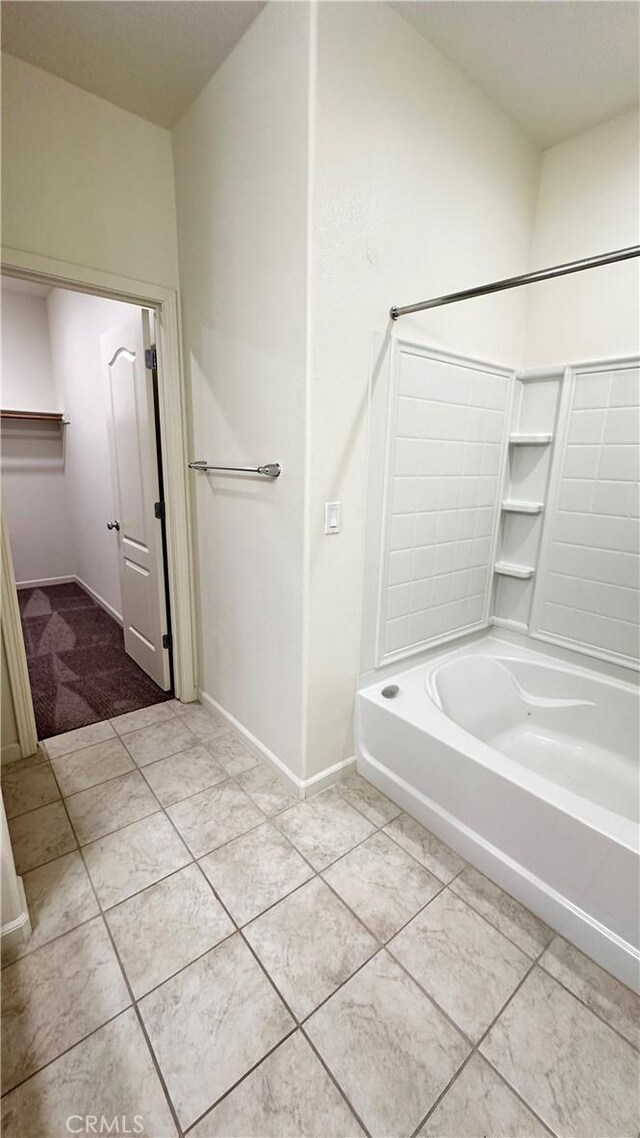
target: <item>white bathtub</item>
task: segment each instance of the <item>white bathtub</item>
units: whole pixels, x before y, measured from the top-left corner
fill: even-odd
[[[516,645],[493,634],[482,640],[432,656],[429,661],[362,689],[357,696],[357,762],[360,772],[449,845],[631,988],[639,989],[640,860],[638,853],[639,766],[638,761],[639,705],[637,688],[630,682],[601,674],[580,657],[569,663],[568,655]],[[381,692],[393,684],[400,688],[396,698],[385,698]]]

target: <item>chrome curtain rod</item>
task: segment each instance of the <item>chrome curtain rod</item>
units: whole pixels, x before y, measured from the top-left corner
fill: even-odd
[[[596,256],[501,280],[488,284],[440,296],[417,304],[391,307],[390,312],[391,319],[395,320],[404,315],[461,301],[565,275],[640,256],[640,246],[633,246]]]

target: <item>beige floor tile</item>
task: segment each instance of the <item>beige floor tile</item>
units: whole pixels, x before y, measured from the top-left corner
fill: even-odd
[[[225,905],[239,925],[244,924],[284,897],[313,876],[313,871],[283,835],[271,825],[267,823],[226,844],[203,858],[200,865]]]
[[[481,1045],[481,1050],[534,1111],[556,1134],[586,1138],[620,1138],[637,1134],[639,1122],[638,1101],[639,1060],[638,1053],[544,971],[536,967],[506,1008]]]
[[[20,760],[2,767],[2,793],[7,818],[9,819],[46,805],[61,798],[50,763],[38,755],[37,760]]]
[[[108,911],[107,921],[135,997],[139,998],[211,948],[234,931],[234,926],[214,895],[208,883],[196,864],[192,863]]]
[[[43,743],[48,755],[52,759],[84,747],[106,740],[114,735],[114,730],[109,721],[102,721],[46,739]]]
[[[222,716],[198,703],[190,703],[175,709],[182,719],[201,742],[207,742],[222,733],[226,733],[230,730],[228,723]]]
[[[395,961],[384,950],[370,961],[309,1019],[306,1030],[373,1138],[389,1138],[411,1135],[449,1082],[469,1052],[468,1044]]]
[[[239,740],[233,733],[226,729],[219,731],[215,728],[212,734],[208,734],[196,724],[193,729],[200,739],[208,748],[213,756],[224,768],[230,776],[235,776],[258,765],[260,761],[259,757]]]
[[[2,1131],[5,1138],[68,1138],[71,1128],[80,1126],[87,1117],[105,1118],[110,1125],[118,1118],[121,1134],[124,1117],[132,1133],[144,1138],[174,1138],[177,1131],[135,1012],[129,1009],[85,1039],[8,1095],[2,1102]]]
[[[130,1004],[128,992],[102,919],[96,918],[5,968],[2,974],[2,1065],[3,1093],[42,1067]]]
[[[536,958],[553,937],[553,932],[548,926],[512,897],[471,866],[467,866],[463,871],[451,884],[451,889],[531,957]]]
[[[475,1054],[457,1077],[420,1132],[421,1138],[485,1138],[489,1135],[493,1138],[545,1138],[548,1132],[514,1093],[479,1055]]]
[[[123,742],[137,765],[141,767],[195,747],[196,740],[193,734],[183,722],[181,717],[171,715],[163,721],[123,735]]]
[[[174,714],[174,710],[170,705],[170,701],[166,701],[123,714],[110,720],[111,725],[117,734],[121,736],[134,731],[142,729],[150,725],[170,720]]]
[[[465,866],[464,860],[408,814],[403,813],[384,827],[386,833],[444,883],[449,883]]]
[[[144,775],[163,806],[168,806],[220,782],[228,777],[226,772],[216,761],[206,747],[198,745],[170,757],[144,767]]]
[[[177,870],[191,861],[191,856],[169,821],[162,813],[158,813],[87,845],[83,851],[89,873],[103,909],[110,907],[140,891]]]
[[[325,871],[322,876],[380,941],[384,942],[392,936],[443,888],[442,883],[431,874],[385,834],[377,832]]]
[[[159,810],[158,802],[139,772],[134,772],[126,774],[73,795],[65,800],[68,812],[80,844],[84,845],[143,818]]]
[[[13,954],[15,958],[28,954],[54,938],[67,932],[100,912],[97,901],[81,857],[78,851],[74,851],[24,874],[23,882],[32,929],[32,934],[28,942],[18,947]]]
[[[53,760],[52,765],[64,796],[73,794],[103,782],[111,778],[135,769],[135,765],[119,738],[114,737],[70,753]]]
[[[342,983],[376,951],[377,943],[342,903],[320,879],[314,878],[244,928],[245,936],[296,1016],[302,1020]]]
[[[297,1032],[286,1040],[190,1131],[189,1138],[284,1138],[356,1138],[364,1133],[335,1086],[301,1032]]]
[[[317,871],[325,868],[371,834],[374,829],[373,825],[341,798],[335,789],[331,788],[289,809],[275,819],[275,823]]]
[[[400,808],[355,771],[354,771],[334,787],[346,801],[355,808],[377,827],[382,827],[402,812]]]
[[[181,1124],[186,1129],[288,1033],[293,1023],[283,1004],[241,938],[236,934],[184,969],[142,1000],[139,1006],[152,1045]]]
[[[389,948],[392,953],[469,1037],[475,1041],[479,1039],[511,995],[531,965],[531,959],[449,890],[445,890],[390,942]]]
[[[57,801],[15,818],[9,822],[12,849],[17,873],[22,874],[78,847],[62,802]]]
[[[228,841],[258,825],[264,820],[264,816],[251,800],[236,784],[228,780],[168,808],[168,813],[195,857],[200,857]]]
[[[299,798],[278,774],[268,765],[261,763],[260,764],[237,775],[237,782],[267,816],[273,816],[299,802]]]
[[[540,965],[627,1039],[637,1048],[640,1043],[640,1000],[638,996],[561,937],[556,936],[541,958]]]

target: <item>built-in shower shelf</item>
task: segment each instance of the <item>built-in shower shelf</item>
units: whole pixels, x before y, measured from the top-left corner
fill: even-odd
[[[495,563],[494,569],[497,574],[522,579],[531,579],[536,571],[534,567],[500,561]]]
[[[550,433],[512,433],[509,440],[511,445],[519,446],[545,446],[550,444],[553,440],[553,435]]]
[[[532,515],[539,514],[543,511],[544,505],[542,502],[520,500],[522,501],[506,499],[502,503],[502,510],[507,512]]]

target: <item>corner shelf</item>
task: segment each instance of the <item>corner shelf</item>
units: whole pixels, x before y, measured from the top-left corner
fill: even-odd
[[[501,506],[502,511],[507,512],[529,515],[535,515],[540,514],[543,510],[544,506],[544,502],[534,501],[504,499]]]
[[[509,440],[510,445],[521,446],[548,446],[553,440],[553,434],[549,433],[511,433]]]
[[[533,577],[535,573],[534,567],[500,561],[495,563],[494,570],[496,574],[522,579],[529,579]]]

